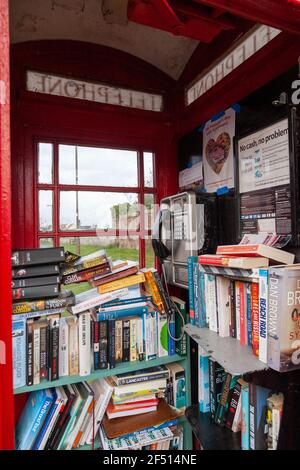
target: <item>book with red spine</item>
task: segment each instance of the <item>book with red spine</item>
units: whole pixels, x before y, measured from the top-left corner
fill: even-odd
[[[245,283],[241,282],[239,283],[240,303],[240,342],[242,345],[246,345],[246,314],[245,303],[246,299],[245,290]]]
[[[252,326],[252,347],[254,355],[259,356],[259,284],[257,283],[252,283],[251,286],[251,292]]]
[[[112,273],[112,274],[96,280],[92,280],[91,283],[93,287],[101,286],[102,285],[112,281],[118,280],[137,273],[139,269],[135,266],[132,267],[118,273]]]

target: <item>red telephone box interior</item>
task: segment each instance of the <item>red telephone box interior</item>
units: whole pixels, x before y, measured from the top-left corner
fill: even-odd
[[[178,145],[180,138],[217,113],[242,99],[296,65],[299,55],[300,9],[296,2],[263,0],[258,3],[251,0],[229,2],[222,0],[196,0],[187,2],[178,0],[128,1],[125,18],[123,9],[119,13],[119,20],[107,17],[99,2],[71,1],[40,2],[12,0],[10,4],[11,82],[11,183],[12,205],[12,247],[19,248],[39,246],[37,195],[37,142],[46,142],[128,149],[155,154],[156,185],[152,192],[156,201],[178,191]],[[163,95],[164,107],[162,112],[148,111],[26,91],[26,71],[33,71],[159,94]],[[202,72],[231,48],[236,41],[257,23],[263,23],[283,30],[279,35],[188,107],[185,103],[185,90]],[[0,448],[13,448],[12,425],[8,433],[1,435]],[[15,399],[15,419],[17,420],[26,396],[20,396]],[[11,380],[7,380],[8,388],[0,406],[0,413],[4,402],[12,400]],[[6,377],[12,377],[10,360],[1,379],[5,386]],[[6,1],[0,0],[0,13],[7,16]],[[59,244],[59,231],[53,233],[54,243]],[[3,321],[3,328],[10,332],[9,321]],[[145,257],[145,246],[139,257]],[[8,416],[11,423],[14,417]]]

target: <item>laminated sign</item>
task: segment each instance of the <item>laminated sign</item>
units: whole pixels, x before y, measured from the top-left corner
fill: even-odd
[[[203,132],[203,156],[204,178],[204,185],[207,192],[212,193],[221,188],[234,188],[234,173],[233,150],[233,138],[235,134],[235,111],[232,109],[228,109],[218,120],[211,120],[206,123]]]

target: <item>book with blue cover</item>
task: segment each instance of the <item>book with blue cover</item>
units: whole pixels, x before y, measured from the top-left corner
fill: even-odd
[[[205,290],[205,276],[203,272],[199,271],[198,272],[198,308],[199,314],[197,315],[198,321],[198,325],[201,329],[209,325],[208,324],[206,317],[206,311]],[[198,268],[199,270],[199,266],[198,264]]]
[[[173,312],[169,320],[169,325],[168,344],[168,355],[170,356],[175,355],[176,351],[175,350],[175,341],[173,338],[175,337],[176,333],[175,314],[175,312]]]
[[[193,289],[194,309],[194,324],[199,327],[199,281],[198,283],[199,272],[198,261],[197,261],[193,263]]]
[[[124,318],[130,316],[134,316],[146,314],[148,311],[148,307],[143,306],[145,307],[138,307],[130,308],[119,310],[118,309],[104,312],[98,312],[97,315],[97,320],[100,321],[111,320],[120,318]]]
[[[16,450],[30,450],[34,444],[50,409],[53,402],[53,396],[50,390],[46,389],[32,392],[29,396],[19,421],[16,428]]]
[[[267,450],[267,442],[265,430],[266,423],[267,407],[267,398],[273,393],[270,389],[262,387],[252,383],[249,383],[249,409],[250,431],[250,449],[255,450]]]
[[[207,413],[205,412],[210,412],[210,394],[209,371],[209,355],[203,352],[202,348],[199,348],[199,365],[198,363],[199,371],[199,400],[200,412]]]
[[[52,394],[53,398],[53,402],[44,422],[42,427],[36,439],[32,448],[32,450],[39,450],[40,446],[47,431],[47,429],[59,405],[61,404],[55,400],[57,400],[57,394],[55,388],[49,390]]]
[[[242,379],[237,380],[239,381],[239,382],[242,386],[241,392],[242,406],[242,415],[241,438],[241,444],[242,450],[250,450],[250,427],[249,404],[249,384]]]
[[[26,319],[15,321],[12,322],[12,337],[13,359],[13,383],[15,389],[26,385]]]
[[[198,260],[197,256],[189,256],[187,261],[188,269],[188,281],[189,301],[189,312],[190,322],[193,326],[195,323],[195,315],[194,294],[194,290],[193,271],[193,267],[194,263]]]

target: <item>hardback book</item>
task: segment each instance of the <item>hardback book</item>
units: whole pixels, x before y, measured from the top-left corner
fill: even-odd
[[[216,410],[221,398],[222,391],[223,385],[226,375],[226,373],[224,369],[219,363],[215,361],[209,356],[209,379],[210,401],[210,412],[213,419],[214,419]]]
[[[254,355],[259,356],[259,321],[260,323],[259,316],[259,284],[257,283],[252,283],[251,286],[251,292],[252,314],[252,348]]]
[[[78,320],[78,327],[79,349],[79,376],[88,376],[91,372],[91,316],[90,312],[85,312],[80,314]]]
[[[186,302],[183,300],[175,296],[171,296],[171,299],[174,303],[176,307],[175,314],[175,328],[176,338],[180,338],[182,334],[183,330],[184,323],[186,323],[187,319]],[[175,342],[175,353],[184,356],[187,354],[187,336],[185,332],[181,340]]]
[[[24,299],[41,299],[51,297],[55,297],[59,295],[60,289],[60,284],[53,284],[55,285],[38,286],[34,287],[14,288],[12,289],[13,299],[14,301]]]
[[[54,275],[55,276],[32,277],[34,278],[26,277],[28,278],[14,279],[12,281],[12,288],[15,289],[24,288],[28,288],[42,286],[55,285],[59,285],[60,281],[60,277],[58,275]]]
[[[31,393],[26,403],[16,428],[16,450],[30,450],[34,444],[34,443],[51,407],[53,400],[53,396],[49,389],[36,391]]]
[[[26,385],[26,321],[13,321],[12,326],[12,338],[13,360],[13,383],[15,389]]]
[[[97,288],[99,294],[103,294],[107,293],[126,288],[127,287],[139,284],[145,282],[145,277],[143,273],[139,273],[131,276],[126,277],[126,278],[113,281],[107,283],[99,286]]]
[[[238,381],[241,386],[241,408],[242,406],[241,414],[241,444],[243,450],[250,450],[250,426],[249,403],[249,384],[245,381],[239,377]]]
[[[125,385],[133,383],[141,383],[146,382],[150,380],[155,380],[163,378],[168,378],[170,375],[170,370],[164,365],[160,365],[162,366],[157,366],[128,373],[119,374],[111,377],[117,386]]]
[[[268,311],[268,269],[260,269],[259,272],[259,349],[259,360],[267,364],[267,333]]]
[[[209,329],[217,333],[219,331],[218,318],[217,290],[216,281],[216,276],[208,274],[204,274],[205,290],[206,314]]]
[[[295,255],[282,250],[266,245],[262,244],[244,245],[238,244],[240,245],[230,245],[218,246],[217,251],[217,255],[230,255],[253,256],[258,256],[262,257],[267,258],[275,262],[283,264],[292,264],[294,261]]]
[[[189,294],[189,319],[191,324],[194,325],[195,323],[195,315],[194,296],[194,292],[193,269],[194,263],[196,263],[199,257],[195,256],[189,256],[187,261],[188,271],[188,284],[189,290],[188,288]]]
[[[59,247],[55,248],[32,249],[16,250],[12,251],[12,264],[13,268],[21,266],[28,266],[50,264],[55,264],[63,262],[65,259],[65,255],[63,247]]]
[[[17,302],[12,304],[12,310],[13,314],[19,314],[26,313],[39,312],[54,309],[58,309],[72,307],[75,303],[75,296],[71,292],[65,293],[60,292],[57,298],[41,300],[31,301]]]
[[[269,267],[269,274],[268,317],[268,341],[267,346],[268,362],[268,366],[280,372],[299,369],[300,365],[300,343],[299,336],[300,324],[299,305],[300,291],[299,287],[300,271],[300,265]]]
[[[249,386],[249,408],[250,430],[250,449],[255,450],[265,450],[267,447],[267,441],[265,432],[265,428],[267,415],[267,398],[271,395],[272,391],[269,389],[250,383]]]
[[[13,280],[19,280],[29,278],[40,278],[46,276],[58,276],[60,272],[60,268],[59,264],[46,264],[44,265],[32,266],[16,268],[12,269],[12,276]]]
[[[224,277],[217,276],[217,304],[218,318],[219,336],[226,337],[230,336],[230,329],[231,309],[230,302],[231,298],[230,293],[230,280]]]

